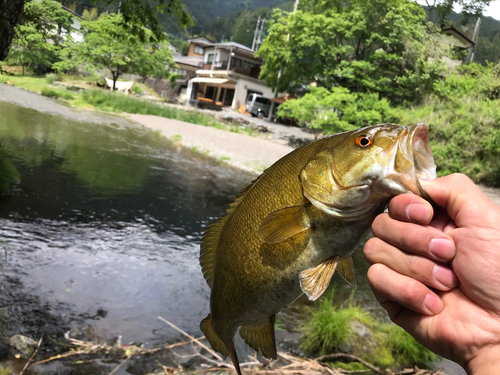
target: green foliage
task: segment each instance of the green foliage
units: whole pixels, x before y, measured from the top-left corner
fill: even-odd
[[[333,303],[335,292],[334,287],[322,300],[318,307],[310,308],[309,311],[311,318],[303,322],[300,328],[303,333],[303,339],[300,347],[307,352],[325,354],[338,350],[341,345],[349,341],[352,333],[351,323],[356,320],[368,327],[374,326],[374,322],[371,316],[359,307],[351,305],[344,307],[335,306]]]
[[[71,28],[72,19],[70,13],[62,9],[60,4],[51,0],[43,0],[39,2],[35,1],[27,2],[24,8],[24,12],[20,21],[15,30],[16,34],[9,53],[5,62],[8,65],[18,65],[24,67],[34,65],[50,67],[53,62],[57,61],[57,53],[61,47],[63,40],[62,34],[68,32]]]
[[[84,42],[69,42],[69,46],[61,51],[62,61],[54,65],[55,69],[59,71],[67,70],[82,65],[88,71],[93,72],[98,69],[108,68],[115,83],[122,73],[134,73],[143,76],[167,77],[168,69],[175,66],[172,55],[168,47],[167,42],[155,43],[153,34],[148,30],[144,29],[145,42],[135,34],[129,34],[123,24],[122,15],[111,14],[103,15],[96,21],[83,21],[82,25],[84,38]]]
[[[45,76],[45,78],[48,84],[52,84],[55,81],[61,81],[62,78],[60,74],[58,74],[50,73]]]
[[[211,116],[202,113],[196,110],[188,111],[172,107],[160,106],[153,104],[128,96],[119,93],[101,90],[85,90],[82,94],[82,98],[88,103],[99,109],[107,111],[133,113],[154,115],[205,126],[209,126],[225,130],[235,131],[239,133],[254,134],[251,129],[223,125],[218,122]]]
[[[91,8],[90,11],[86,9],[83,11],[82,15],[82,19],[85,21],[93,21],[97,20],[99,16],[97,8]]]
[[[3,150],[0,150],[0,192],[7,192],[15,182],[19,181],[20,177],[19,173],[15,167],[7,157]],[[1,315],[0,317],[0,330],[1,328]]]
[[[269,34],[257,54],[267,63],[262,67],[261,76],[271,87],[278,87],[278,91],[296,91],[314,81],[321,87],[343,86],[353,92],[378,92],[393,100],[413,99],[415,90],[421,85],[421,81],[436,77],[442,69],[440,58],[445,51],[433,45],[440,42],[436,35],[438,30],[427,26],[425,13],[420,6],[408,0],[355,0],[348,2],[336,0],[324,0],[318,1],[304,0],[296,13],[276,11],[269,27]],[[411,73],[416,74],[418,78],[400,80]],[[434,60],[438,63],[431,63],[428,59],[432,53]],[[278,81],[278,73],[283,65],[282,73]],[[416,53],[407,53],[412,49]]]
[[[397,326],[377,321],[374,316],[360,307],[351,304],[349,299],[346,304],[334,304],[334,288],[328,293],[323,296],[320,304],[308,309],[310,316],[301,324],[300,328],[303,332],[301,348],[309,353],[320,354],[326,354],[338,351],[351,353],[362,358],[366,361],[384,367],[397,366],[415,366],[426,367],[438,358],[415,341],[413,337]],[[351,371],[365,369],[354,363],[337,362],[332,362],[335,367]],[[364,326],[370,335],[361,337],[353,328],[356,323]]]
[[[419,344],[413,337],[400,327],[396,325],[389,325],[385,330],[387,331],[387,335],[383,341],[383,345],[387,346],[392,352],[397,362],[398,363],[403,366],[414,366],[425,367],[438,359],[438,356]]]
[[[436,0],[427,2],[426,3],[428,8],[429,16],[431,19],[435,16],[438,23],[441,24],[446,24],[448,16],[452,13],[455,6],[461,7],[461,18],[465,24],[470,18],[475,19],[482,16],[483,9],[489,5],[494,0]]]
[[[13,373],[11,368],[4,368],[0,367],[0,375],[12,375]]]
[[[132,90],[135,94],[139,94],[144,92],[144,91],[139,85],[135,84],[132,86]]]
[[[375,93],[362,93],[358,94],[350,93],[348,89],[341,87],[335,87],[330,91],[322,87],[310,87],[310,92],[299,99],[288,100],[279,107],[278,116],[295,118],[302,124],[327,134],[351,130],[357,127],[361,127],[383,122],[395,122],[397,118],[387,99],[379,99],[379,94]]]
[[[440,99],[451,100],[462,98],[464,96],[478,100],[492,100],[500,98],[500,64],[494,65],[490,63],[485,67],[478,64],[470,64],[459,66],[457,70],[443,80],[437,81],[434,85],[434,92]]]
[[[71,93],[56,89],[55,89],[48,87],[44,87],[41,93],[44,96],[59,99],[64,99],[69,100],[74,99],[74,97]]]

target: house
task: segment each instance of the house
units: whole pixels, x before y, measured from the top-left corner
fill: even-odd
[[[471,53],[475,46],[475,42],[470,39],[454,26],[447,26],[442,28],[441,34],[447,36],[450,44],[452,45],[454,50],[458,52],[457,55],[463,55],[463,59],[453,59],[446,57],[442,59],[447,63],[448,67],[452,69],[462,64],[466,60],[468,56],[471,56]]]
[[[268,97],[273,97],[273,90],[267,86],[264,81],[258,79],[262,63],[261,59],[254,56],[254,51],[246,46],[234,42],[214,43],[205,38],[195,38],[190,40],[189,53],[185,60],[175,61],[178,65],[191,59],[191,68],[197,62],[196,76],[189,80],[186,93],[187,101],[192,105],[199,105],[199,103],[211,103],[218,107],[226,106],[236,109],[245,104],[249,94],[256,93]]]

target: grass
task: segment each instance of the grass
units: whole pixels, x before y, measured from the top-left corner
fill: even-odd
[[[343,307],[334,305],[333,301],[335,293],[334,287],[322,300],[318,307],[309,308],[309,312],[312,317],[300,326],[303,333],[302,349],[309,353],[318,352],[322,355],[339,349],[345,343],[350,342],[352,333],[351,322],[356,320],[368,327],[372,327],[374,322],[370,315],[357,306],[349,305]]]
[[[178,142],[182,141],[182,136],[178,134],[175,134],[171,136],[171,140],[174,142]]]
[[[353,304],[351,299],[342,304],[334,304],[335,288],[331,288],[330,293],[326,292],[318,306],[308,308],[308,317],[300,324],[300,328],[303,333],[301,347],[306,353],[317,355],[338,352],[345,352],[353,354],[376,366],[385,367],[400,367],[411,366],[427,367],[432,363],[437,360],[438,356],[429,351],[414,340],[411,336],[398,326],[379,321],[372,314]],[[361,370],[358,364],[335,361],[332,365],[351,371]],[[370,334],[367,336],[360,336],[353,327],[354,322],[361,323]]]
[[[101,90],[85,90],[82,94],[83,100],[100,110],[112,112],[121,112],[138,114],[153,115],[195,124],[217,128],[223,130],[250,135],[256,134],[253,130],[236,126],[230,126],[222,124],[217,121],[211,116],[207,115],[195,110],[185,110],[167,106],[162,106],[154,104],[138,99],[118,93]]]
[[[33,77],[23,76],[14,76],[0,75],[0,83],[7,83],[17,87],[36,92],[41,94],[43,88],[47,87],[47,80],[44,78]]]
[[[244,128],[236,125],[232,126],[220,123],[212,116],[200,112],[196,110],[186,110],[173,107],[157,105],[149,102],[115,92],[97,89],[89,89],[85,90],[81,93],[70,93],[66,91],[48,86],[56,80],[61,80],[70,84],[74,80],[82,80],[88,82],[93,82],[100,79],[96,76],[85,77],[50,74],[45,77],[37,77],[0,75],[0,82],[5,83],[41,94],[48,97],[67,100],[73,107],[100,109],[98,110],[118,113],[145,114],[158,116],[204,126],[208,126],[223,130],[252,136],[256,135],[255,131],[249,128]],[[144,90],[138,85],[134,85],[137,91]],[[146,85],[141,85],[148,91],[153,91]]]
[[[71,93],[61,90],[48,87],[42,88],[41,95],[52,98],[70,100],[74,99],[74,97]]]
[[[430,104],[408,109],[409,108],[400,109],[400,119],[402,125],[409,125],[424,121],[429,127],[430,143],[438,170],[438,176],[446,175],[457,172],[464,173],[476,182],[491,186],[500,186],[500,100],[490,100],[478,101],[466,96],[458,98],[452,98],[446,101],[436,99]]]

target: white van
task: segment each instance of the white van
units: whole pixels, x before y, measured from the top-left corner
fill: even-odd
[[[253,93],[249,95],[247,100],[245,109],[254,117],[268,117],[271,106],[271,100],[258,94]]]

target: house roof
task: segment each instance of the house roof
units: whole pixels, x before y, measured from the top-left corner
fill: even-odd
[[[199,37],[195,38],[188,39],[186,40],[190,43],[203,45],[205,46],[209,46],[213,44],[214,43],[205,37]]]
[[[254,51],[250,48],[246,46],[239,43],[233,42],[224,42],[226,43],[221,43],[215,44],[216,46],[221,47],[227,46],[232,47],[234,47],[248,51],[253,53]]]
[[[198,68],[203,66],[202,65],[204,60],[204,58],[200,56],[178,56],[174,57],[174,61],[178,64],[186,65],[196,67]]]
[[[448,35],[457,37],[467,44],[470,44],[470,46],[474,46],[475,42],[470,39],[454,26],[450,25],[442,28],[442,33]]]

